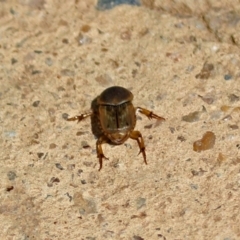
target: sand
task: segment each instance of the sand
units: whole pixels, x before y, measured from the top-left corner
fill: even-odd
[[[223,1],[143,1],[142,7],[122,5],[106,11],[97,11],[95,1],[88,0],[60,2],[35,0],[4,1],[0,2],[0,170],[1,177],[0,214],[1,239],[31,240],[74,239],[94,240],[103,239],[156,240],[183,240],[202,239],[233,240],[240,239],[240,141],[239,137],[240,97],[240,5],[238,1],[227,3]],[[139,116],[136,127],[142,134],[145,141],[148,166],[144,162],[136,141],[130,139],[118,146],[103,144],[103,152],[110,160],[104,160],[102,171],[98,171],[99,165],[96,152],[96,137],[92,134],[90,118],[79,123],[65,121],[68,117],[88,112],[92,101],[105,89],[114,85],[124,86],[134,94],[133,104],[148,109],[165,118],[165,123]],[[212,132],[211,145],[206,149],[194,151],[193,144],[202,139],[207,132]]]

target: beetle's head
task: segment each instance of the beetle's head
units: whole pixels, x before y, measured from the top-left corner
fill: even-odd
[[[120,144],[124,143],[128,138],[129,136],[129,134],[125,132],[117,132],[109,134],[108,133],[108,137],[112,143],[117,144],[117,145]]]

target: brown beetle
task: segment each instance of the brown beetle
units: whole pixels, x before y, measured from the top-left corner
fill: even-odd
[[[125,142],[129,138],[136,140],[139,146],[140,150],[139,154],[142,152],[145,164],[147,164],[146,158],[144,141],[140,132],[134,130],[136,123],[136,113],[139,112],[144,115],[151,119],[165,120],[164,118],[159,116],[148,110],[140,107],[134,108],[132,102],[133,98],[133,94],[128,90],[122,87],[118,86],[114,86],[104,90],[101,94],[97,99],[97,106],[96,111],[93,110],[87,113],[83,114],[67,119],[69,121],[73,121],[77,120],[78,122],[88,117],[96,115],[99,126],[101,130],[101,134],[98,139],[96,144],[97,152],[97,157],[99,158],[99,162],[100,166],[99,171],[101,170],[102,166],[102,158],[109,159],[104,156],[102,149],[102,144],[105,143],[110,142],[114,144],[119,145]]]

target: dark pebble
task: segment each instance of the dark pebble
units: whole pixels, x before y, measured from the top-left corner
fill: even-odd
[[[224,74],[224,79],[227,80],[231,80],[232,78],[232,76],[228,74],[226,74],[225,76]]]
[[[125,4],[133,5],[138,6],[140,6],[140,1],[138,0],[99,0],[97,4],[97,9],[99,10],[103,10],[110,9],[118,5]]]

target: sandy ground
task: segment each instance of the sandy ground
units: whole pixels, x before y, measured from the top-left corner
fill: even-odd
[[[239,137],[240,97],[240,5],[239,1],[165,1],[143,1],[144,5],[140,7],[123,5],[108,11],[96,11],[96,1],[80,0],[63,2],[34,0],[8,1],[1,0],[0,5],[0,170],[1,177],[0,214],[1,239],[31,240],[36,239],[82,239],[87,240],[112,239],[147,240],[151,239],[184,240],[201,239],[234,240],[240,239],[240,141]],[[86,112],[90,109],[92,100],[108,87],[119,85],[131,90],[134,95],[134,105],[144,107],[167,119],[162,123],[139,116],[136,128],[141,131],[145,141],[148,166],[144,163],[136,142],[130,139],[120,146],[103,145],[103,151],[110,160],[104,160],[103,169],[99,172],[95,146],[97,141],[92,133],[90,118],[78,123],[65,121],[67,117]],[[210,139],[200,141],[206,132],[211,132]],[[200,147],[196,152],[192,146],[198,139]],[[202,151],[201,145],[210,149]]]

